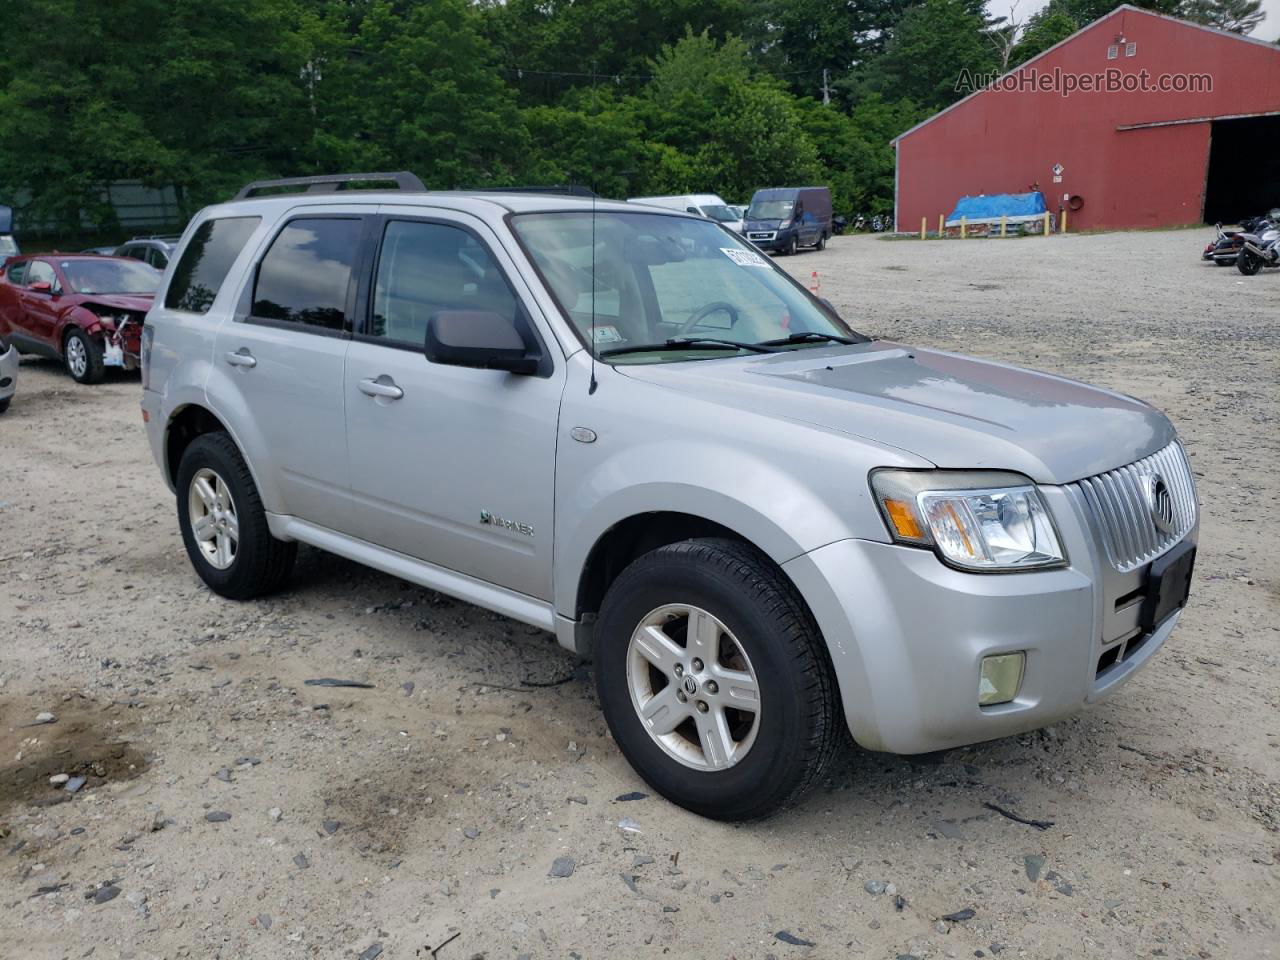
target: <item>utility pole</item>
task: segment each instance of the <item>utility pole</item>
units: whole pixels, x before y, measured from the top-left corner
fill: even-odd
[[[822,91],[823,97],[822,101],[824,106],[830,105],[830,89],[828,83],[828,69],[824,67],[822,72],[823,74]]]

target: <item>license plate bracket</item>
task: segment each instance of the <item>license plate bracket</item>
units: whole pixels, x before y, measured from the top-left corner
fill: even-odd
[[[1145,633],[1153,630],[1186,604],[1189,594],[1197,546],[1193,543],[1183,543],[1152,562],[1148,576],[1146,592],[1140,615],[1140,625]]]

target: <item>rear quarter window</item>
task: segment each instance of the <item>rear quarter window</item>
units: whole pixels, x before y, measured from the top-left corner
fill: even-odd
[[[165,308],[204,314],[209,310],[232,265],[261,221],[260,217],[231,217],[210,219],[201,224],[192,236],[176,266],[165,297]]]

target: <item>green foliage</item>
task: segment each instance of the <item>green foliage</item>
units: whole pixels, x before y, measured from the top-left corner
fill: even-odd
[[[1119,0],[1049,0],[1010,49],[1009,25],[986,18],[983,0],[111,0],[23,0],[9,5],[0,41],[0,201],[17,205],[20,223],[57,222],[66,230],[114,234],[120,228],[103,191],[119,179],[176,188],[185,213],[228,196],[248,179],[356,169],[411,169],[433,187],[566,183],[591,185],[607,196],[716,191],[731,201],[745,201],[759,187],[806,183],[830,184],[838,213],[885,213],[893,207],[894,136],[962,96],[955,78],[1022,62],[1118,6]],[[1141,5],[1246,33],[1261,19],[1259,0],[1137,0]],[[824,68],[833,102],[820,103]]]
[[[1226,30],[1248,35],[1266,17],[1261,0],[1186,0],[1178,15],[1187,19]]]
[[[985,34],[987,22],[968,0],[924,0],[907,9],[894,27],[882,53],[869,61],[854,75],[850,88],[858,100],[871,93],[902,98],[937,109],[958,100],[957,77],[963,70],[975,75],[993,72],[998,65],[995,50]]]

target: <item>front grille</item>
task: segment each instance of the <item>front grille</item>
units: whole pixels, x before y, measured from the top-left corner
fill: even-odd
[[[776,237],[776,232],[750,232],[747,237],[752,240],[772,240]]]
[[[1194,483],[1185,454],[1179,442],[1175,441],[1156,453],[1129,465],[1074,483],[1088,508],[1112,565],[1122,573],[1131,571],[1152,561],[1184,537],[1196,525],[1197,509]],[[1170,522],[1165,530],[1156,526],[1150,490],[1156,477],[1163,480],[1171,501]]]

